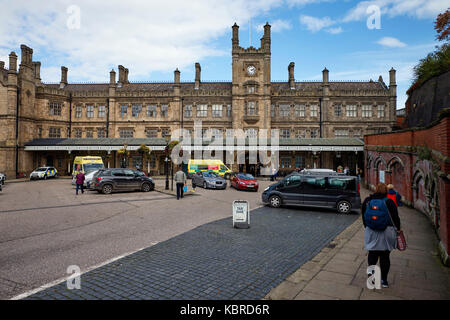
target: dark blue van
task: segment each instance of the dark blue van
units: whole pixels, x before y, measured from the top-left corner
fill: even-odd
[[[351,211],[359,211],[361,207],[361,201],[359,189],[359,181],[357,177],[333,173],[306,173],[308,174],[297,173],[288,176],[279,182],[273,184],[265,189],[262,194],[262,201],[275,208],[284,205],[294,205],[312,207],[334,208],[340,213],[351,213]]]

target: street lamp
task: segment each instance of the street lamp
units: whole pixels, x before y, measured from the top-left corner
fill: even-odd
[[[166,142],[165,153],[165,171],[166,177],[165,190],[169,190],[169,174],[168,170],[169,154],[169,147],[170,137],[171,136],[167,135],[164,137]]]

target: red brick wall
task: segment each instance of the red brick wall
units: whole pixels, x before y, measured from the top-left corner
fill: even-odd
[[[412,147],[420,146],[427,147],[436,152],[432,153],[433,160],[439,164],[441,172],[450,173],[450,163],[446,157],[450,157],[450,119],[448,115],[432,127],[424,129],[412,129],[407,131],[365,136],[365,166],[366,170],[365,177],[366,184],[374,186],[379,182],[378,170],[388,170],[385,175],[387,183],[392,183],[409,204],[428,215],[435,226],[439,228],[441,240],[447,252],[450,253],[450,183],[446,177],[438,176],[431,161],[418,159],[417,155]],[[433,207],[434,201],[438,201],[439,215]],[[431,186],[435,183],[436,194],[431,194]],[[375,162],[380,163],[376,168]]]

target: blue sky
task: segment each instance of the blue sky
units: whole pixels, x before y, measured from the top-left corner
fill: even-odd
[[[398,90],[398,108],[403,107],[406,99],[405,92],[411,84],[413,66],[438,44],[433,24],[437,14],[450,7],[450,0],[372,0],[368,1],[346,0],[199,0],[145,1],[131,0],[125,1],[52,0],[46,1],[0,0],[0,60],[7,61],[9,52],[14,51],[20,55],[20,44],[26,44],[34,49],[33,60],[42,62],[41,77],[44,82],[59,82],[61,65],[69,67],[69,82],[80,82],[84,81],[107,82],[109,78],[109,71],[121,64],[128,68],[130,81],[172,81],[175,68],[180,69],[182,82],[194,80],[194,62],[201,62],[203,80],[231,80],[231,27],[236,21],[240,26],[240,46],[249,47],[249,28],[251,28],[251,44],[258,48],[262,35],[261,27],[267,20],[272,26],[272,81],[287,80],[287,66],[291,61],[295,62],[295,80],[320,80],[323,67],[330,69],[330,80],[377,80],[379,75],[383,75],[385,82],[389,82],[388,70],[392,67],[397,70]],[[369,29],[366,21],[372,22],[373,6],[380,11],[380,28]]]

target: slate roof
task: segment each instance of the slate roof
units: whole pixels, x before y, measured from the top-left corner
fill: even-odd
[[[329,82],[331,91],[350,90],[388,90],[381,82],[373,81],[341,81],[339,82]],[[145,83],[135,82],[124,84],[121,87],[116,87],[116,91],[172,91],[174,86],[174,82],[149,82]],[[64,89],[72,92],[83,91],[107,91],[109,87],[109,83],[80,83],[76,84],[67,84]],[[228,90],[231,92],[232,86],[232,82],[200,82],[200,90]],[[311,82],[295,82],[295,89],[301,91],[322,90],[322,81]],[[272,90],[277,91],[290,90],[289,83],[287,82],[272,82]],[[190,90],[194,90],[195,82],[181,82],[180,84],[181,90],[187,91]],[[43,84],[47,87],[54,88],[59,88],[59,84]]]
[[[338,81],[336,82],[329,82],[329,86],[330,90],[334,91],[345,90],[387,90],[382,83],[373,81]],[[322,81],[313,82],[295,82],[295,89],[304,91],[315,90],[322,90]],[[272,90],[276,91],[285,90],[290,90],[289,83],[287,82],[272,82]]]

